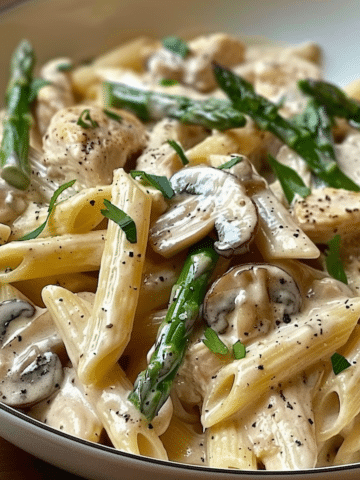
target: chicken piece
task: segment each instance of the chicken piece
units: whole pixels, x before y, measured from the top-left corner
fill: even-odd
[[[174,140],[182,145],[185,150],[192,147],[201,141],[206,137],[206,131],[203,127],[194,125],[185,125],[173,119],[166,118],[158,123],[157,123],[150,134],[148,145],[142,154],[137,160],[137,169],[142,170],[148,173],[158,175],[164,175],[169,178],[176,172],[181,169],[183,165],[179,157],[173,148],[169,145],[168,140]]]
[[[272,49],[262,57],[257,57],[256,55],[234,68],[235,73],[243,77],[254,85],[256,92],[275,102],[281,101],[283,106],[281,113],[285,116],[290,116],[296,113],[300,113],[307,101],[306,97],[300,93],[297,87],[298,80],[306,78],[321,79],[321,70],[320,66],[294,53],[294,49],[285,49],[283,50],[278,50],[276,55]]]
[[[50,179],[60,180],[64,182],[77,178],[76,187],[81,188],[112,184],[113,170],[124,166],[128,158],[133,154],[139,151],[145,146],[146,138],[145,128],[135,116],[126,111],[116,111],[119,116],[118,120],[107,115],[104,110],[96,106],[87,106],[79,105],[60,110],[53,116],[46,134],[43,139],[43,146],[44,152],[43,163],[48,169],[48,175]],[[81,116],[85,123],[83,127],[77,123]]]
[[[198,37],[188,43],[189,51],[185,58],[163,47],[157,50],[148,60],[148,68],[151,74],[155,79],[159,80],[164,78],[177,80],[202,92],[208,92],[216,88],[217,83],[213,75],[212,66],[212,62],[219,62],[222,66],[229,67],[242,62],[244,58],[245,46],[239,39],[230,36],[226,34],[219,33],[213,35]]]
[[[43,66],[40,72],[40,77],[52,83],[41,88],[38,94],[34,113],[39,132],[42,137],[45,133],[52,117],[58,110],[72,105],[75,103],[72,91],[72,87],[70,75],[67,71],[62,70],[62,66],[67,65],[71,66],[71,61],[67,58],[57,58],[59,59],[52,60]]]
[[[327,187],[322,189],[313,190],[311,194],[304,199],[297,199],[294,205],[293,212],[294,218],[296,222],[314,243],[326,243],[336,235],[340,235],[342,240],[349,239],[357,235],[360,224],[360,193]]]

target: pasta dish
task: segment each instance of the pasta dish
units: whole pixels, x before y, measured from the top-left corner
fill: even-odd
[[[360,82],[355,82],[343,90],[322,79],[320,47],[311,42],[289,47],[249,46],[231,35],[216,33],[187,41],[175,36],[157,40],[141,36],[87,62],[74,65],[70,58],[56,58],[37,68],[32,44],[23,39],[12,56],[4,110],[0,114],[0,309],[1,401],[54,428],[92,442],[99,442],[129,453],[194,465],[249,470],[293,470],[360,462],[360,398],[358,392],[360,348],[360,167]]]

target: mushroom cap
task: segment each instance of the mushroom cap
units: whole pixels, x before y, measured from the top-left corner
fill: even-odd
[[[150,231],[150,242],[154,250],[164,256],[169,257],[193,244],[208,234],[215,227],[218,234],[218,239],[215,243],[214,247],[219,254],[226,257],[246,252],[257,228],[258,219],[256,207],[250,198],[246,194],[245,189],[235,176],[225,171],[203,165],[185,168],[174,174],[170,179],[171,185],[175,193],[174,200],[170,200],[170,209],[157,220]]]
[[[248,264],[232,268],[216,281],[212,285],[205,297],[203,314],[206,321],[216,332],[223,333],[228,327],[227,314],[238,310],[238,320],[242,325],[239,330],[247,337],[251,336],[251,331],[257,334],[263,329],[269,329],[269,323],[275,320],[290,323],[290,315],[299,312],[301,305],[301,294],[298,286],[292,276],[280,267],[269,264]]]

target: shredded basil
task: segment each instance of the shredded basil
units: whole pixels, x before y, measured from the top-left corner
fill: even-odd
[[[50,200],[48,210],[48,214],[46,220],[38,227],[33,231],[20,238],[19,241],[31,240],[37,238],[41,234],[45,227],[48,221],[51,214],[57,205],[56,201],[63,191],[73,186],[76,180],[72,180],[61,186],[56,190]]]
[[[328,248],[325,252],[326,256],[325,260],[326,262],[326,267],[329,274],[334,278],[346,284],[348,283],[347,278],[340,256],[340,251],[341,239],[340,235],[335,235],[328,243]]]
[[[345,357],[338,353],[334,353],[331,358],[331,361],[334,374],[337,375],[343,371],[351,366],[351,365]]]
[[[91,128],[95,128],[99,126],[98,123],[91,118],[89,109],[84,109],[81,113],[77,122],[77,126],[78,125],[85,129]]]
[[[171,51],[175,54],[180,56],[180,57],[184,58],[189,54],[190,50],[186,42],[180,38],[176,36],[170,36],[163,38],[162,43],[163,47]]]
[[[72,70],[73,66],[71,63],[62,63],[57,66],[57,70],[60,71],[64,72]]]
[[[270,165],[274,173],[279,180],[285,195],[285,196],[290,205],[291,204],[296,194],[297,194],[304,198],[310,194],[311,192],[310,188],[306,186],[302,179],[295,170],[288,166],[284,165],[277,161],[274,157],[269,154],[268,159]]]
[[[162,86],[171,86],[179,84],[179,82],[177,80],[173,79],[162,78],[161,80],[160,78],[159,84]]]
[[[234,345],[233,343],[233,354],[236,360],[240,359],[245,358],[246,354],[246,348],[244,344],[243,345],[239,339]]]
[[[169,145],[174,149],[180,158],[183,164],[184,165],[186,165],[190,162],[189,161],[184,152],[181,146],[174,140],[168,140]]]
[[[239,156],[235,156],[237,157],[234,157],[227,162],[219,166],[218,169],[229,169],[234,166],[241,162],[243,159],[243,158]]]
[[[107,109],[103,109],[103,111],[108,117],[121,123],[123,119],[121,116],[116,113],[112,111]]]
[[[168,179],[164,176],[159,176],[147,173],[143,171],[131,170],[130,175],[134,178],[140,177],[142,181],[145,185],[149,185],[154,187],[158,189],[162,193],[165,198],[169,199],[174,196],[174,192]]]
[[[205,329],[204,334],[206,338],[203,342],[213,353],[224,355],[228,354],[228,349],[226,345],[222,342],[218,336],[218,334],[211,328],[209,327]]]
[[[121,229],[125,233],[127,240],[131,243],[137,243],[137,234],[135,222],[134,223],[133,219],[120,209],[114,205],[106,199],[104,199],[104,204],[106,209],[101,210],[102,215],[116,223]]]
[[[36,98],[41,88],[45,87],[43,86],[51,85],[51,82],[42,78],[35,78],[31,83],[30,87],[29,98],[28,96],[29,103],[32,103]]]

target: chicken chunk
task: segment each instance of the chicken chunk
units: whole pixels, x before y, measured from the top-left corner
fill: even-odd
[[[142,154],[137,160],[137,169],[146,171],[148,173],[158,175],[164,175],[169,178],[176,172],[182,168],[183,164],[175,151],[168,142],[168,140],[174,140],[180,143],[185,150],[192,147],[205,138],[206,132],[203,127],[195,125],[186,125],[182,124],[176,120],[165,118],[156,125],[150,134],[148,145]]]
[[[88,106],[79,105],[60,110],[53,116],[46,134],[43,139],[43,146],[44,152],[43,163],[48,169],[49,178],[64,182],[77,178],[77,187],[83,188],[111,184],[114,170],[123,166],[131,155],[139,151],[145,146],[146,138],[145,128],[139,120],[129,112],[121,111],[116,112],[119,116],[118,120],[107,115],[104,110],[96,106]],[[84,126],[79,125],[78,121],[81,116],[92,120],[86,120]]]
[[[218,62],[225,67],[229,67],[240,63],[244,60],[245,45],[238,39],[225,34],[218,34],[199,37],[189,42],[189,54],[184,58],[168,49],[163,47],[157,50],[148,60],[148,68],[153,77],[159,80],[164,78],[177,80],[202,92],[207,92],[215,89],[217,84],[212,71],[212,62]]]
[[[75,103],[72,91],[72,87],[70,75],[67,71],[63,71],[61,67],[65,65],[71,66],[71,61],[67,58],[57,58],[59,59],[52,60],[43,66],[40,73],[40,77],[52,83],[41,88],[37,96],[37,99],[35,107],[35,117],[39,132],[42,137],[45,133],[52,117],[58,110],[72,105]]]

